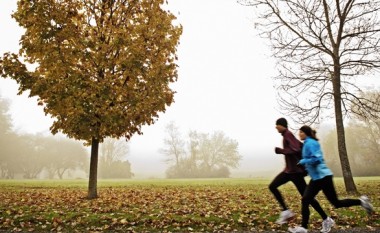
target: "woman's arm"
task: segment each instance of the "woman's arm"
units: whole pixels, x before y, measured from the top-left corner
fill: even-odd
[[[310,142],[305,144],[304,146],[303,157],[300,161],[299,163],[302,165],[316,165],[322,162],[323,158],[323,155],[321,150],[320,145],[317,141],[313,142],[312,141]]]

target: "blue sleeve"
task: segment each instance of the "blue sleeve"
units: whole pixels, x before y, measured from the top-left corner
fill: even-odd
[[[323,155],[319,144],[318,142],[314,143],[308,143],[308,144],[304,149],[304,154],[303,159],[302,159],[298,162],[302,165],[316,165],[321,163],[323,159]]]
[[[312,165],[316,165],[321,163],[321,159],[317,157],[313,156],[309,157],[311,158],[303,159],[302,159],[298,162],[302,165],[307,165],[305,164]]]

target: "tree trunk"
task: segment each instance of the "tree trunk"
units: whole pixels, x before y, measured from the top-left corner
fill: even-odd
[[[91,153],[90,167],[89,178],[88,195],[88,199],[93,199],[98,197],[97,194],[97,178],[98,160],[98,156],[99,140],[94,138],[92,138]]]
[[[344,127],[342,110],[341,101],[341,94],[340,75],[340,71],[336,70],[334,72],[333,82],[334,100],[335,113],[336,125],[338,145],[338,149],[342,171],[343,176],[346,190],[346,192],[351,193],[357,193],[356,185],[355,185],[352,174],[348,157],[346,145],[345,140],[345,131]],[[335,68],[338,69],[340,68]]]
[[[57,172],[59,179],[61,179],[62,181],[64,173],[67,169],[63,169],[61,173],[60,169],[58,169]]]

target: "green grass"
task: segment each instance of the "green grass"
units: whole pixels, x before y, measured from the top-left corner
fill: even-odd
[[[231,185],[258,184],[266,184],[271,180],[262,178],[254,179],[247,179],[230,178],[226,179],[102,179],[98,180],[98,187],[118,187],[132,185],[149,186],[153,185],[158,186],[170,186],[185,185],[200,186],[209,185],[213,186],[226,185]],[[0,180],[0,187],[11,187],[50,188],[64,187],[69,188],[74,187],[83,188],[87,188],[88,184],[88,180],[79,179],[71,180],[23,180]]]
[[[186,232],[195,231],[199,232],[232,231],[245,231],[264,230],[280,232],[285,232],[287,227],[274,224],[280,209],[268,189],[269,179],[154,179],[150,180],[98,180],[98,192],[99,198],[92,200],[86,200],[88,180],[0,180],[0,231],[41,231],[82,232],[106,231],[119,232],[131,231],[144,232]],[[380,221],[377,213],[369,217],[361,207],[334,209],[321,193],[317,197],[325,211],[336,220],[338,229],[343,229],[349,227],[380,227]],[[358,191],[371,197],[377,212],[379,204],[380,177],[354,178]],[[288,204],[298,215],[291,224],[299,224],[301,220],[300,211],[300,197],[293,185],[290,183],[280,188]],[[342,178],[333,178],[340,198],[351,197],[356,199],[357,195],[346,195]],[[311,209],[310,229],[320,229],[321,218]]]

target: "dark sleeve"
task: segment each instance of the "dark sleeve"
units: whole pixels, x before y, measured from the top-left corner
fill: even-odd
[[[296,139],[294,135],[290,133],[286,133],[285,135],[284,133],[284,147],[282,150],[282,154],[286,154],[284,155],[291,154],[300,153],[302,148],[302,143],[297,139]]]

